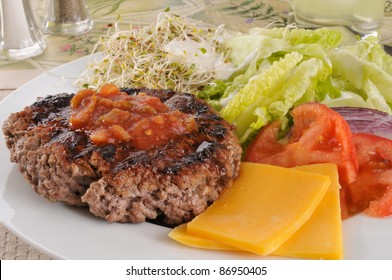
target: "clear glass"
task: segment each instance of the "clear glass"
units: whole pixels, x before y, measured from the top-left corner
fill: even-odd
[[[294,12],[295,20],[301,27],[314,27],[338,25],[343,25],[361,34],[367,34],[376,32],[380,29],[382,22],[386,0],[305,0],[291,0],[291,7]]]
[[[29,0],[0,0],[0,59],[5,60],[19,60],[24,59],[42,54],[45,50],[46,46],[39,29],[35,22]]]
[[[44,27],[45,32],[50,34],[57,35],[78,35],[86,33],[90,31],[93,26],[93,22],[88,11],[86,4],[84,0],[47,0],[46,13],[43,21]]]

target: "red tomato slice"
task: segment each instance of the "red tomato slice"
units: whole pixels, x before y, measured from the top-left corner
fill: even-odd
[[[355,182],[358,166],[355,149],[352,139],[352,133],[346,121],[336,112],[324,105],[314,102],[310,102],[298,106],[293,109],[291,114],[293,118],[294,124],[285,139],[278,140],[278,135],[280,124],[279,122],[275,122],[263,128],[247,149],[244,160],[252,162],[264,163],[288,167],[317,163],[332,162],[336,163],[338,167],[340,180],[348,183]]]
[[[357,180],[350,184],[342,184],[342,209],[346,209],[347,213],[342,213],[342,217],[346,218],[352,215],[363,211],[372,216],[382,217],[392,215],[392,140],[385,138],[373,135],[361,133],[354,133],[353,140],[356,148],[359,167]]]

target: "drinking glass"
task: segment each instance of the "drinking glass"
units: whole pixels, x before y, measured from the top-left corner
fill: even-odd
[[[42,54],[46,47],[45,43],[38,27],[35,22],[29,0],[0,0],[0,59],[5,60],[19,60],[24,59]]]
[[[303,0],[291,0],[291,7],[294,13],[296,23],[301,27],[314,27],[338,25],[345,26],[360,34],[367,34],[376,32],[380,29],[382,22],[386,0]]]

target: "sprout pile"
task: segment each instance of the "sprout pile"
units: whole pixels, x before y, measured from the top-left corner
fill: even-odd
[[[215,70],[205,65],[217,65],[221,67],[227,66],[224,55],[221,50],[221,44],[218,40],[222,31],[222,27],[215,29],[199,27],[194,23],[178,16],[165,13],[161,13],[154,24],[138,29],[131,26],[129,30],[120,30],[117,23],[103,36],[99,40],[93,52],[102,51],[103,58],[90,64],[76,83],[79,87],[99,88],[106,83],[112,83],[119,87],[147,88],[156,89],[169,89],[177,91],[195,93],[218,77]],[[212,60],[219,62],[210,64]]]

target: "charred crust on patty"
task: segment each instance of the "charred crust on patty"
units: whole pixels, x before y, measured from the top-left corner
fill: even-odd
[[[230,186],[238,174],[242,150],[234,131],[235,127],[223,119],[203,101],[191,94],[174,92],[169,90],[131,89],[121,89],[131,95],[136,95],[141,92],[158,98],[170,108],[194,116],[198,129],[170,140],[162,147],[144,150],[136,150],[126,144],[97,146],[92,143],[85,133],[69,129],[68,125],[71,99],[74,95],[65,93],[44,97],[20,112],[11,114],[3,126],[7,146],[10,150],[10,159],[19,165],[20,170],[38,194],[51,201],[59,201],[78,206],[87,206],[92,213],[111,222],[141,222],[162,217],[167,224],[176,225],[188,221],[203,211],[216,200],[223,189]]]

